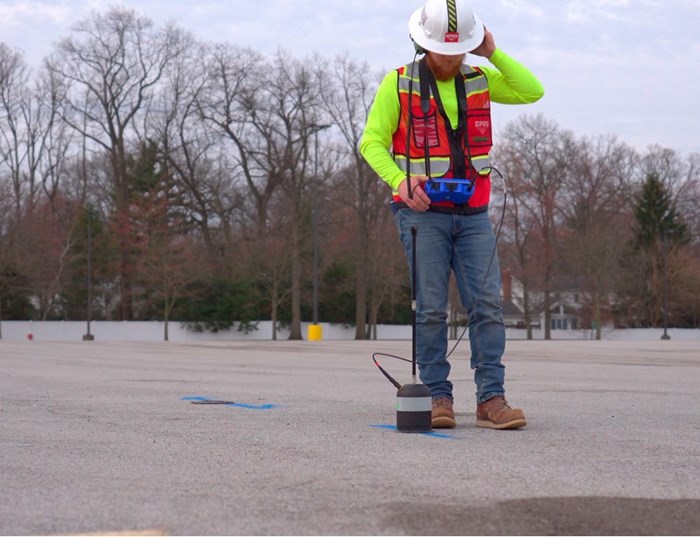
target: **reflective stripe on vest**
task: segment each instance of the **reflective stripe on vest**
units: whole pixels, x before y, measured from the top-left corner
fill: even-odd
[[[411,176],[427,176],[425,148],[427,142],[431,177],[454,177],[452,167],[452,158],[448,136],[448,122],[441,116],[431,90],[430,101],[430,110],[426,119],[421,109],[419,63],[415,62],[398,69],[398,85],[397,89],[401,108],[399,124],[393,138],[394,160],[402,171],[407,172],[406,151],[406,141],[408,133],[408,115],[409,98],[412,105],[412,117],[410,152],[410,168]],[[469,203],[469,207],[479,207],[488,205],[490,194],[490,163],[489,153],[492,146],[492,138],[488,81],[480,70],[463,64],[461,72],[464,80],[467,99],[466,130],[465,158],[478,174],[475,191]]]
[[[450,157],[430,157],[431,177],[443,177],[450,169]],[[472,155],[471,163],[479,174],[484,176],[490,174],[491,162],[489,155],[484,155],[478,156]],[[426,176],[427,172],[425,164],[425,158],[419,159],[411,159],[411,176]],[[394,156],[395,162],[402,171],[406,172],[407,170],[405,155],[397,155]]]

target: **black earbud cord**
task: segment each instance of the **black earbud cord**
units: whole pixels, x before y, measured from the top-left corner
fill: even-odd
[[[493,248],[487,270],[479,291],[474,301],[472,310],[468,310],[468,320],[455,344],[445,357],[446,360],[451,356],[462,341],[469,327],[471,315],[469,315],[469,311],[473,311],[481,297],[494,261],[498,244],[504,223],[507,205],[507,199],[508,193],[505,178],[499,170],[493,167],[483,168],[490,173],[494,173],[500,178],[503,185],[503,203],[500,220],[497,230]],[[388,380],[399,390],[402,385],[391,376],[380,364],[377,357],[386,357],[413,363],[412,359],[386,353],[381,353],[377,352],[371,356],[375,364]],[[429,365],[423,362],[417,362],[418,365]]]
[[[475,173],[482,175],[496,173],[501,180],[503,187],[503,204],[500,221],[497,230],[494,245],[487,270],[479,291],[474,301],[473,309],[480,299],[494,261],[500,236],[504,223],[507,204],[507,185],[503,174],[496,168],[490,166]],[[409,198],[413,198],[413,191],[411,187],[410,164],[410,147],[413,122],[412,104],[414,69],[417,57],[421,50],[417,48],[411,68],[409,83],[408,118],[406,149],[407,186]],[[414,363],[412,359],[390,354],[377,352],[372,355],[374,363],[388,380],[399,390],[403,386],[381,366],[377,358],[380,356],[392,358],[410,363]],[[463,339],[470,324],[469,318],[462,332],[454,345],[444,359],[448,359],[454,352]],[[467,148],[471,167],[471,151],[468,136],[464,135]],[[460,117],[466,112],[460,102]],[[424,140],[425,151],[428,150],[428,139]],[[428,156],[426,153],[426,169],[429,170]],[[429,365],[421,362],[415,362],[419,365]],[[427,137],[427,124],[424,135]],[[427,111],[422,112],[427,116]]]

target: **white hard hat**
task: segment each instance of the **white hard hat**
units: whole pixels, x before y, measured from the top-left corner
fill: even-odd
[[[472,51],[480,45],[484,37],[484,26],[480,19],[473,11],[467,0],[427,0],[424,6],[413,13],[409,21],[410,36],[416,44],[425,50],[447,55],[459,55]]]

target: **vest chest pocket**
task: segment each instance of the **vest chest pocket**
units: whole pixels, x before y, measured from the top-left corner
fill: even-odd
[[[488,147],[492,146],[492,129],[490,112],[487,108],[486,110],[469,110],[467,120],[467,142],[470,147]]]
[[[440,146],[438,132],[437,110],[432,106],[427,115],[424,115],[420,107],[413,106],[412,111],[412,125],[413,143],[416,148],[423,149],[426,147],[426,141],[428,149]]]

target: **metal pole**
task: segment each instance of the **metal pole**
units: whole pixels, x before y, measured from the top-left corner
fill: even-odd
[[[662,231],[663,235],[663,305],[663,318],[664,332],[660,339],[667,340],[671,339],[667,332],[668,324],[668,290],[667,247],[667,237],[668,233],[665,229]]]
[[[88,207],[87,238],[87,312],[86,316],[87,320],[87,333],[81,338],[85,341],[93,341],[94,337],[91,333],[91,314],[92,292],[92,207]]]
[[[314,325],[318,324],[318,241],[317,202],[318,176],[318,132],[321,128],[316,128],[314,132],[314,184],[312,206],[312,232],[313,254],[312,279],[313,279],[313,314],[312,321]]]
[[[312,324],[308,330],[308,336],[309,340],[318,340],[322,339],[322,335],[321,328],[318,324],[318,221],[317,208],[318,186],[318,131],[330,128],[332,125],[325,125],[313,124],[309,127],[313,129],[314,137],[314,184],[312,190],[312,248],[313,252],[312,269],[312,285],[313,289],[312,308]]]

